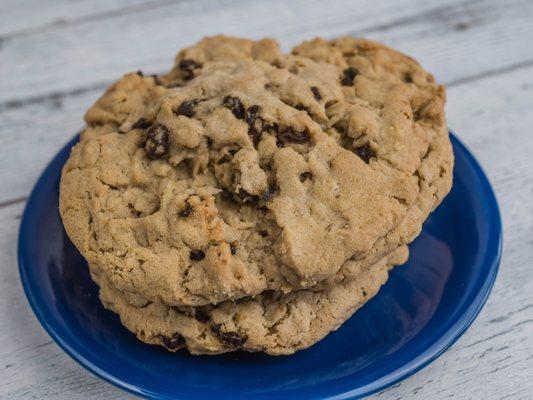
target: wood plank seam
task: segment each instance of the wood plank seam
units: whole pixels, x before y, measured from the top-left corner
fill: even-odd
[[[104,89],[113,83],[112,81],[107,81],[84,87],[79,87],[68,91],[60,92],[56,92],[44,95],[19,99],[10,100],[0,104],[0,114],[3,110],[22,108],[28,105],[32,105],[49,101],[61,101],[69,97],[73,97],[93,91]],[[451,81],[442,83],[449,88],[472,82],[489,77],[502,75],[533,66],[533,59],[530,59],[497,69],[485,71],[475,75],[467,76]]]
[[[24,196],[20,197],[4,201],[0,203],[0,208],[10,206],[18,203],[25,202],[28,198],[28,196]]]
[[[420,13],[416,13],[410,16],[404,17],[383,25],[378,24],[359,31],[354,31],[350,34],[359,35],[379,31],[390,30],[396,27],[404,26],[416,23],[422,19],[433,18],[448,20],[451,14],[457,13],[472,3],[467,1],[462,3],[451,5],[431,8]],[[111,80],[90,85],[77,87],[64,91],[56,91],[35,96],[31,96],[6,100],[0,103],[0,113],[7,109],[14,109],[43,102],[61,100],[73,96],[86,93],[95,90],[102,90],[113,82]],[[470,76],[457,78],[457,79],[443,83],[449,87],[479,79],[485,76],[492,76],[522,68],[528,67],[533,63],[533,59],[528,59],[490,71],[483,71],[478,74]],[[130,9],[142,11],[148,8],[148,4],[144,3],[141,5],[127,7]],[[105,13],[105,15],[120,16],[129,13],[121,13],[117,10]],[[160,7],[164,6],[174,4],[174,0],[161,0]],[[91,16],[79,17],[80,22],[82,19],[93,20]],[[0,44],[2,39],[0,35]]]
[[[385,32],[400,27],[408,26],[416,23],[422,20],[431,19],[436,20],[434,19],[451,20],[450,16],[454,13],[464,12],[464,9],[477,2],[467,0],[461,3],[435,7],[436,8],[431,8],[415,14],[397,19],[385,24],[378,24],[373,27],[348,32],[346,35],[353,36],[365,35],[370,33]],[[459,23],[453,26],[458,30],[463,30],[467,28],[463,23]]]
[[[480,80],[486,78],[500,75],[504,75],[522,69],[528,68],[533,66],[533,59],[530,59],[497,69],[489,70],[485,71],[475,75],[467,76],[445,83],[445,86],[449,87],[453,87]]]
[[[66,98],[75,97],[92,91],[103,90],[114,82],[108,81],[106,82],[101,82],[87,86],[82,86],[66,91],[60,91],[37,96],[18,99],[9,100],[3,103],[0,103],[0,114],[3,110],[22,108],[28,105],[32,105],[50,101],[61,101]]]
[[[44,33],[54,29],[60,29],[65,27],[78,25],[89,22],[108,19],[158,8],[165,7],[180,2],[180,0],[155,0],[139,4],[131,5],[118,9],[102,12],[98,12],[74,18],[66,19],[58,19],[39,26],[17,30],[0,35],[0,42],[36,34]]]

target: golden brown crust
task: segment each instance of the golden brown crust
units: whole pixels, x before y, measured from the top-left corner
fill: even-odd
[[[347,280],[333,287],[320,291],[303,290],[283,295],[274,293],[266,293],[236,302],[224,302],[216,306],[192,307],[171,307],[159,302],[150,302],[140,296],[118,291],[104,276],[94,276],[101,286],[100,297],[105,307],[119,314],[122,323],[143,342],[165,346],[168,350],[173,351],[186,347],[192,354],[216,354],[239,350],[255,352],[260,351],[273,355],[286,355],[313,345],[339,326],[376,294],[387,279],[389,270],[395,265],[402,264],[407,260],[408,252],[407,247],[401,247],[387,257],[368,269],[361,271],[355,279]]]
[[[174,305],[199,305],[236,299],[274,289],[287,292],[317,285],[324,288],[356,275],[359,269],[374,263],[402,244],[409,243],[418,233],[428,214],[450,190],[453,159],[444,117],[445,90],[412,59],[376,43],[360,39],[344,38],[329,42],[319,39],[295,47],[293,55],[282,55],[274,42],[217,37],[205,40],[179,53],[175,69],[164,77],[146,77],[131,73],[110,88],[86,114],[87,128],[63,170],[59,207],[67,232],[77,247],[119,290],[134,291],[151,300]]]

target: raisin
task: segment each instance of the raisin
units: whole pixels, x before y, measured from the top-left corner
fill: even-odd
[[[235,303],[238,304],[242,304],[249,301],[253,300],[253,296],[246,296],[234,300]]]
[[[283,128],[278,134],[278,139],[283,143],[295,143],[300,144],[308,142],[310,139],[310,134],[306,131],[299,132],[290,127]]]
[[[312,179],[312,174],[309,172],[304,172],[300,174],[299,177],[300,182],[304,183],[307,179],[308,180]]]
[[[246,109],[244,118],[245,120],[248,124],[252,124],[252,123],[254,119],[260,111],[261,109],[261,107],[257,105],[252,105]]]
[[[276,136],[279,131],[279,126],[277,123],[273,123],[273,124],[264,126],[264,130],[268,131],[269,133],[276,134]]]
[[[253,130],[256,132],[260,133],[263,131],[264,121],[260,116],[256,116],[248,123],[251,130]]]
[[[409,72],[405,72],[402,76],[403,81],[407,83],[411,83],[413,82],[413,78],[411,73]]]
[[[259,196],[250,194],[245,190],[241,188],[238,192],[232,192],[227,189],[223,189],[220,193],[222,198],[228,201],[232,201],[243,204],[245,203],[251,205],[256,205],[259,201]]]
[[[362,293],[365,298],[367,295],[367,293],[363,287],[362,289]]]
[[[168,337],[161,335],[159,337],[164,347],[165,347],[170,350],[176,350],[183,346],[185,344],[185,340],[183,336],[180,334],[176,332],[170,337]]]
[[[184,59],[180,61],[178,65],[180,69],[184,72],[184,78],[188,80],[194,78],[194,70],[201,68],[201,64],[200,64],[193,60],[189,59]]]
[[[230,251],[232,255],[235,255],[237,251],[237,241],[232,241],[234,242],[230,243]]]
[[[189,256],[190,260],[195,261],[199,261],[205,258],[205,253],[201,250],[191,250]]]
[[[212,327],[212,331],[217,335],[222,342],[226,344],[231,345],[238,347],[242,345],[246,342],[247,338],[246,336],[240,336],[237,332],[233,332],[229,331],[229,332],[222,331],[222,324],[217,324]]]
[[[184,85],[179,82],[171,82],[173,83],[169,83],[165,85],[165,87],[170,89],[173,88],[184,87],[182,86]]]
[[[261,140],[262,130],[263,121],[260,117],[256,117],[256,118],[253,125],[249,127],[248,133],[255,147],[256,146],[257,146]]]
[[[232,112],[236,118],[240,119],[244,119],[245,110],[243,105],[241,101],[236,97],[230,96],[226,96],[223,101],[223,105],[229,109]]]
[[[368,164],[370,159],[376,155],[373,149],[372,149],[368,143],[364,145],[355,149],[355,154],[361,158],[364,162]]]
[[[137,211],[132,204],[128,204],[128,208],[133,215],[133,216],[137,218],[141,216],[142,214],[142,212]]]
[[[254,205],[258,203],[259,199],[259,197],[255,195],[253,195],[249,193],[245,190],[243,189],[239,189],[239,191],[235,193],[235,194],[237,198],[240,202]],[[235,199],[235,196],[232,197]]]
[[[142,71],[140,70],[139,69],[136,73],[138,76],[143,77],[144,77],[144,75]]]
[[[155,74],[151,75],[151,76],[154,80],[155,85],[162,86],[163,84],[159,78],[159,76]]]
[[[196,307],[194,316],[199,322],[203,322],[204,323],[209,321],[210,319],[210,315],[205,311],[199,308],[197,308]]]
[[[279,191],[279,186],[276,184],[269,186],[265,192],[261,195],[261,200],[264,202],[268,202],[272,200],[276,195]]]
[[[265,237],[268,236],[268,232],[265,230],[260,230],[259,233],[261,237]]]
[[[246,109],[244,117],[245,120],[249,126],[248,133],[255,147],[259,143],[263,129],[264,125],[264,121],[261,117],[257,115],[261,109],[258,105],[252,105]]]
[[[318,88],[319,87],[314,86],[310,88],[312,93],[313,93],[314,98],[318,101],[320,101],[322,98],[322,96]]]
[[[169,149],[169,130],[165,126],[160,124],[150,126],[147,132],[147,139],[145,143],[145,150],[148,157],[152,159],[160,159],[166,157]]]
[[[185,218],[189,216],[192,213],[193,209],[193,208],[188,201],[188,198],[185,202],[185,206],[184,209],[180,211],[179,216]]]
[[[182,102],[178,108],[177,113],[177,115],[183,115],[190,118],[194,116],[196,111],[196,107],[198,103],[198,99],[192,99],[194,100],[189,100]]]
[[[222,198],[229,201],[233,201],[234,200],[233,195],[231,191],[227,189],[223,189],[220,193]]]
[[[359,73],[357,69],[353,67],[349,67],[344,70],[342,75],[341,78],[341,84],[344,86],[353,86],[354,80],[357,74]]]
[[[145,119],[146,118],[141,117],[133,124],[132,129],[146,129],[150,127],[151,125],[151,123]]]

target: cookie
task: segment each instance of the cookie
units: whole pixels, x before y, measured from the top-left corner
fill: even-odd
[[[287,292],[317,286],[320,290],[356,276],[359,270],[372,264],[397,247],[414,239],[429,213],[450,190],[453,159],[444,116],[445,91],[415,61],[384,46],[363,40],[316,41],[298,46],[292,55],[283,55],[271,39],[258,42],[216,36],[178,54],[174,70],[160,78],[131,73],[112,86],[85,115],[87,126],[64,168],[60,186],[60,209],[67,233],[81,253],[119,290],[134,292],[154,302],[162,302],[172,306],[197,306],[256,295],[268,290]]]
[[[374,296],[387,279],[389,269],[394,265],[401,264],[406,261],[408,253],[407,247],[401,247],[384,259],[367,269],[360,272],[355,279],[347,280],[331,288],[321,291],[303,290],[285,294],[266,292],[252,298],[243,299],[236,302],[224,302],[215,306],[191,307],[172,307],[160,302],[151,302],[137,295],[124,293],[116,289],[102,273],[94,277],[101,287],[100,297],[105,307],[117,313],[120,317],[122,324],[144,342],[163,346],[172,352],[184,347],[194,354],[216,354],[239,350],[254,352],[262,351],[272,355],[285,355],[309,347],[337,328],[358,309]]]

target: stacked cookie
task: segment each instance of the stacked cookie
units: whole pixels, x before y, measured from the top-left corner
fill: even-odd
[[[444,116],[445,91],[415,60],[382,45],[362,39],[315,40],[298,45],[291,54],[283,54],[273,40],[255,41],[217,36],[181,51],[171,72],[161,76],[127,75],[110,87],[85,115],[87,125],[63,170],[60,191],[60,212],[68,235],[87,261],[105,307],[119,313],[122,323],[144,342],[161,345],[172,351],[186,346],[193,354],[216,354],[240,349],[287,355],[313,344],[338,327],[377,292],[387,278],[388,269],[407,260],[407,244],[417,236],[425,219],[450,190],[453,158]]]

